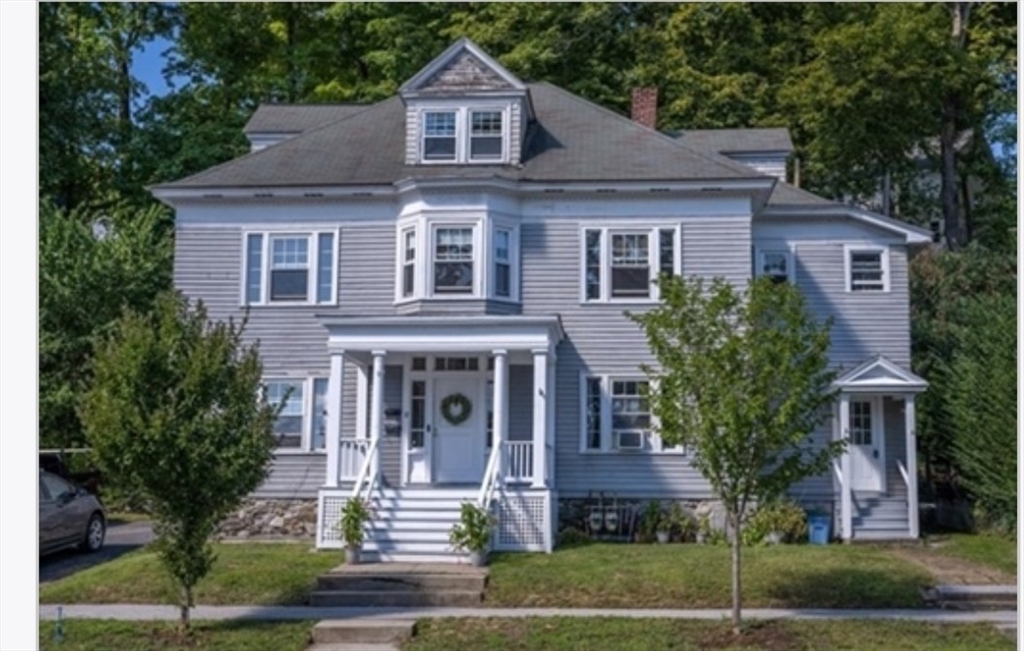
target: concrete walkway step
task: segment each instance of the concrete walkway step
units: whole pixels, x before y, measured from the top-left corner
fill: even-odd
[[[943,609],[974,611],[992,611],[1016,609],[1017,603],[1017,587],[1012,585],[939,585],[923,592],[925,601]]]
[[[320,590],[310,593],[310,605],[321,607],[463,607],[481,606],[483,599],[481,590],[435,590],[431,591],[409,590],[370,590]]]
[[[412,637],[415,627],[415,620],[354,618],[341,620],[322,620],[313,627],[312,636],[314,644],[394,644],[399,643]]]
[[[360,575],[328,573],[317,578],[317,591],[341,590],[364,591],[420,591],[441,590],[484,591],[486,584],[486,576],[480,576],[449,574],[405,574]]]

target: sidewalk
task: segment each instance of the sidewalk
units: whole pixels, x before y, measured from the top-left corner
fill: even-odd
[[[457,617],[484,617],[507,618],[538,617],[609,617],[719,620],[730,617],[730,609],[674,610],[670,609],[484,608],[362,608],[294,606],[200,606],[192,608],[191,617],[195,620],[245,619],[250,620],[310,620],[360,618],[407,619]],[[878,619],[882,620],[901,619],[935,623],[971,623],[984,622],[1017,624],[1017,611],[985,611],[981,612],[913,609],[743,609],[743,617],[751,619]],[[177,620],[179,613],[176,606],[141,604],[70,604],[62,607],[62,618],[132,620]],[[39,605],[39,620],[56,620],[57,604]]]

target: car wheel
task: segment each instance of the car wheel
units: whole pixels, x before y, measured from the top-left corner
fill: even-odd
[[[103,545],[105,537],[105,523],[103,518],[99,513],[95,513],[90,517],[82,547],[86,552],[95,552],[101,549]]]

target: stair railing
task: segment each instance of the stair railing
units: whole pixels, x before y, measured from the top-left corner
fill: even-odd
[[[492,449],[484,474],[477,502],[478,506],[483,509],[489,509],[493,497],[493,493],[497,486],[500,474],[503,445],[495,445]]]
[[[375,438],[371,440],[366,452],[364,460],[354,484],[352,492],[352,498],[360,498],[368,500],[374,485],[377,480],[377,474],[374,470],[374,462],[379,446],[380,438]]]

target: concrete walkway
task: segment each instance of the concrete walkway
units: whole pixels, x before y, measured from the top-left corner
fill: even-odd
[[[486,617],[509,618],[536,617],[613,617],[717,620],[730,617],[730,611],[726,609],[679,610],[667,609],[500,608],[348,608],[293,606],[200,606],[193,608],[191,617],[195,620],[245,619],[250,620],[311,620],[355,618],[410,619],[454,617]],[[751,619],[879,619],[883,620],[902,619],[936,623],[1017,623],[1017,611],[986,611],[982,612],[910,609],[752,609],[743,610],[744,617]],[[167,605],[95,604],[70,604],[62,607],[62,618],[133,620],[175,620],[180,616],[176,607]],[[39,605],[39,620],[52,620],[56,618],[57,606],[52,604]]]

